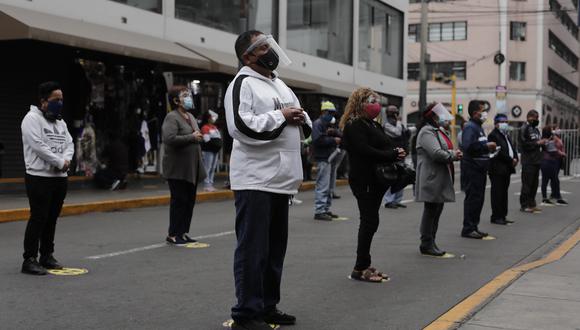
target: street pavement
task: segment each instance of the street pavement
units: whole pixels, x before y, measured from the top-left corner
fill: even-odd
[[[55,256],[68,267],[88,268],[89,273],[81,276],[53,276],[37,277],[20,274],[23,234],[26,222],[0,223],[0,329],[166,329],[223,329],[222,323],[227,320],[234,300],[232,265],[235,242],[233,201],[199,203],[196,207],[190,235],[206,237],[200,240],[211,245],[206,250],[167,246],[163,244],[168,224],[168,207],[156,207],[67,217],[60,219],[57,229]],[[438,246],[457,255],[455,259],[435,259],[421,256],[418,252],[418,230],[423,205],[410,202],[410,190],[405,192],[408,209],[381,210],[381,223],[372,247],[373,265],[391,276],[393,280],[382,284],[362,283],[346,279],[354,264],[358,223],[357,204],[347,186],[337,189],[342,198],[334,201],[333,212],[351,218],[347,221],[322,222],[313,220],[313,191],[304,192],[296,196],[304,202],[291,207],[289,244],[285,267],[280,309],[297,316],[298,324],[287,329],[421,329],[506,269],[541,257],[580,226],[580,205],[574,202],[568,207],[552,207],[537,215],[520,214],[516,193],[520,188],[519,178],[514,176],[510,191],[510,218],[517,222],[511,226],[490,225],[489,189],[480,227],[498,239],[490,241],[469,240],[459,236],[462,220],[462,193],[457,194],[458,203],[446,204],[438,233]],[[580,179],[562,180],[565,197],[573,201],[580,192]],[[568,266],[572,272],[580,268],[577,264]]]

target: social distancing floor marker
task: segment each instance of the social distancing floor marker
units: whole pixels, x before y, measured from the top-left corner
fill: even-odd
[[[348,275],[347,278],[354,281],[361,282],[375,283],[379,283],[380,282],[375,282],[360,280],[355,279],[350,276],[352,275]],[[392,279],[389,277],[387,278],[383,278],[380,283],[385,283],[390,281]]]
[[[339,217],[337,218],[333,218],[332,221],[346,221],[351,219],[347,217]]]
[[[434,256],[423,254],[422,255],[422,256],[435,258],[440,259],[449,259],[457,257],[454,254],[446,252],[444,255],[440,256]]]
[[[493,236],[487,235],[489,236],[485,236],[481,239],[484,240],[493,240],[497,239]]]
[[[222,325],[226,328],[231,328],[234,322],[231,318],[230,320],[225,321]],[[273,324],[269,324],[269,326],[273,329],[279,329],[280,327],[279,325]]]
[[[88,270],[83,268],[64,268],[62,269],[53,269],[47,270],[48,273],[53,275],[64,276],[74,276],[83,275],[88,273]]]
[[[196,249],[200,249],[207,248],[210,246],[208,243],[194,242],[192,243],[188,243],[182,246],[186,248]]]

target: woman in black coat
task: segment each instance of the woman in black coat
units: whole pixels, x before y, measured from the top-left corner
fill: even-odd
[[[352,93],[347,103],[344,115],[341,119],[340,126],[343,131],[343,143],[349,154],[349,184],[357,202],[360,214],[360,223],[358,235],[357,254],[356,263],[351,275],[352,279],[370,282],[381,282],[388,277],[371,266],[370,248],[373,237],[379,225],[379,211],[383,197],[388,187],[378,183],[375,174],[377,165],[390,163],[404,159],[406,155],[404,149],[394,147],[390,142],[381,125],[374,121],[380,112],[381,106],[378,102],[378,95],[368,88],[359,88]]]

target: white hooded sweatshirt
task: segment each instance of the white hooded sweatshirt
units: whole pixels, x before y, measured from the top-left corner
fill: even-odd
[[[232,190],[255,190],[283,194],[296,194],[303,178],[300,148],[301,134],[310,135],[312,123],[305,111],[306,122],[302,127],[288,125],[280,109],[291,106],[301,107],[297,97],[289,87],[273,73],[274,78],[270,79],[245,66],[238,73],[227,89],[224,101],[225,105],[228,130],[234,140],[230,161],[230,182]]]
[[[66,177],[67,173],[61,171],[66,160],[70,161],[74,154],[74,147],[73,140],[68,131],[67,126],[64,120],[58,120],[51,122],[44,118],[42,111],[32,104],[29,111],[25,116],[21,124],[24,158],[27,174],[35,176],[50,177]]]

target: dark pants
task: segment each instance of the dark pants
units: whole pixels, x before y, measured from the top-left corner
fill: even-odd
[[[280,287],[288,236],[288,195],[250,190],[234,191],[236,212],[236,228],[237,245],[234,257],[234,272],[237,303],[232,309],[232,318],[237,321],[260,318],[264,313],[274,309],[280,300]]]
[[[522,183],[520,199],[520,204],[522,208],[531,208],[536,207],[536,203],[535,198],[537,191],[539,180],[540,164],[523,164],[522,167],[522,175],[521,173]]]
[[[379,226],[379,211],[383,197],[389,187],[384,187],[372,186],[350,182],[351,189],[357,201],[360,217],[360,222],[358,234],[357,257],[354,269],[358,271],[367,269],[371,264],[371,259],[370,250],[373,237]]]
[[[462,234],[467,234],[475,230],[478,230],[478,226],[480,222],[480,217],[484,202],[486,185],[486,179],[487,171],[482,169],[466,165],[464,166],[465,172],[465,188],[464,211],[464,216]]]
[[[508,174],[504,175],[490,174],[491,188],[491,194],[490,192],[492,210],[491,221],[500,220],[505,220],[508,212],[508,190],[509,188],[511,175]]]
[[[442,213],[444,207],[444,203],[436,203],[424,202],[424,209],[422,217],[420,229],[421,239],[421,248],[430,248],[434,247],[436,235],[438,227],[440,217]]]
[[[558,175],[560,170],[561,161],[557,160],[543,160],[541,167],[542,177],[542,183],[541,188],[543,200],[547,198],[547,187],[549,181],[552,189],[550,197],[557,199],[561,199],[560,184]]]
[[[167,179],[170,191],[170,223],[168,233],[168,235],[172,237],[176,236],[180,236],[189,232],[196,199],[196,187],[193,183],[183,180]]]
[[[45,257],[50,256],[54,251],[54,242],[56,225],[57,219],[60,214],[67,191],[67,177],[46,177],[34,176],[26,174],[25,179],[25,185],[30,207],[30,217],[26,228],[24,242],[24,252],[23,257],[26,259],[31,257],[37,258],[40,244],[40,254]]]
[[[464,166],[464,162],[462,159],[460,162],[460,189],[461,191],[465,191],[466,189],[466,184],[465,173],[466,171]]]

